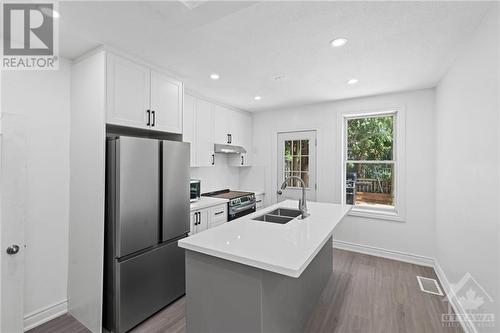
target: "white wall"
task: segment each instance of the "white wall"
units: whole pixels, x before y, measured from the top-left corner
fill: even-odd
[[[499,48],[499,22],[498,5],[496,3],[484,18],[474,36],[465,39],[464,50],[437,87],[436,150],[436,227],[437,259],[450,282],[456,283],[466,272],[470,272],[496,301],[496,305],[488,302],[480,309],[490,313],[496,312],[497,328],[490,331],[500,331],[500,236],[499,191],[500,187],[499,174],[500,170],[499,159],[499,77],[500,71]],[[478,331],[489,331],[483,328]]]
[[[276,132],[281,131],[316,129],[318,142],[317,155],[318,181],[317,200],[327,202],[340,202],[341,195],[340,172],[341,155],[339,148],[340,133],[337,127],[339,113],[351,111],[366,111],[394,107],[403,108],[406,113],[406,166],[407,171],[406,186],[406,222],[400,222],[354,217],[348,217],[336,228],[334,238],[339,240],[430,257],[435,256],[434,231],[434,176],[433,172],[434,144],[433,116],[434,112],[434,89],[423,90],[391,94],[310,105],[257,113],[253,115],[253,136],[254,162],[265,168],[265,179],[266,205],[276,202],[276,165]],[[244,186],[253,187],[252,183]]]
[[[2,112],[20,115],[24,118],[22,127],[27,143],[27,187],[25,233],[25,244],[24,315],[30,324],[46,314],[64,309],[67,296],[68,258],[69,180],[69,131],[70,109],[70,64],[62,59],[59,71],[6,71],[2,73]]]
[[[228,188],[233,190],[239,188],[239,168],[235,167],[229,166],[227,156],[223,154],[216,154],[216,162],[214,166],[210,167],[201,167],[191,168],[191,178],[201,180],[201,189],[202,193]]]

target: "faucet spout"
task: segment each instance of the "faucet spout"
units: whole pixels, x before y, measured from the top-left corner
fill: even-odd
[[[301,212],[301,218],[303,219],[309,216],[310,215],[307,211],[306,194],[306,187],[304,181],[300,178],[296,176],[289,176],[291,177],[286,177],[281,186],[281,190],[277,191],[279,192],[277,193],[281,195],[283,190],[286,189],[287,185],[287,181],[291,179],[295,179],[299,181],[301,183],[302,193],[302,197],[299,201],[299,207],[298,207]]]

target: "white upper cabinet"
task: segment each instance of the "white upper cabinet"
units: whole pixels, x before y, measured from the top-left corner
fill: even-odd
[[[211,166],[216,163],[218,155],[214,153],[214,143],[225,144],[238,145],[243,147],[247,150],[247,154],[230,154],[228,157],[229,164],[233,166],[251,166],[251,149],[252,121],[250,113],[242,111],[233,110],[187,94],[185,94],[183,140],[191,143],[191,149],[192,153],[191,166],[196,167],[202,167]]]
[[[214,142],[220,144],[232,144],[232,135],[233,115],[234,111],[219,105],[214,105]]]
[[[150,83],[151,89],[151,104],[150,108],[152,113],[152,127],[157,130],[174,133],[182,133],[182,109],[183,95],[182,84],[178,81],[172,79],[158,72],[151,70],[151,79]]]
[[[140,65],[134,62],[118,57],[112,54],[107,54],[107,123],[118,125],[136,127],[146,127],[148,119],[147,111],[150,103],[150,70],[145,66]]]
[[[203,166],[211,166],[215,164],[214,142],[213,137],[213,105],[205,100],[197,99],[196,102],[195,125],[196,133],[196,166],[202,167]]]
[[[175,133],[182,133],[183,91],[182,83],[156,71],[145,65],[108,53],[107,58],[107,123],[112,124]]]
[[[184,99],[184,105],[183,128],[183,141],[191,144],[190,154],[191,152],[190,165],[192,166],[196,166],[196,155],[195,122],[195,114],[196,110],[195,109],[196,100],[192,95],[185,94]]]

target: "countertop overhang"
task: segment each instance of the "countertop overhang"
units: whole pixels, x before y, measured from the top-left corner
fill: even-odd
[[[262,215],[279,207],[297,209],[299,202],[292,200],[286,200],[235,220],[183,239],[178,242],[179,246],[186,249],[288,276],[296,278],[300,276],[333,233],[334,228],[350,210],[351,206],[338,204],[313,202],[307,202],[310,216],[303,220],[298,217],[285,224],[279,224],[252,220],[252,218]]]

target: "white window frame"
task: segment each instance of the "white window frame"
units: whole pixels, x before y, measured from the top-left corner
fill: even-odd
[[[393,186],[394,198],[394,208],[376,207],[353,205],[348,215],[362,217],[380,219],[403,222],[405,221],[405,196],[406,190],[405,186],[406,182],[405,147],[405,113],[402,107],[380,109],[379,110],[343,112],[340,117],[341,149],[341,200],[342,204],[346,204],[346,199],[345,190],[346,183],[345,179],[346,175],[347,153],[347,122],[349,119],[373,117],[378,117],[390,115],[394,117],[393,166],[393,176],[394,182]],[[390,161],[376,161],[379,162],[392,162]]]

